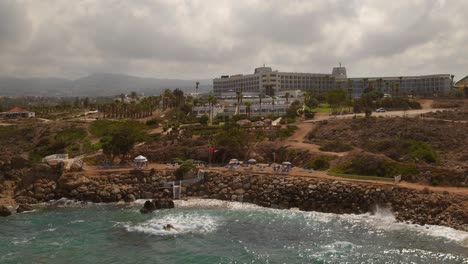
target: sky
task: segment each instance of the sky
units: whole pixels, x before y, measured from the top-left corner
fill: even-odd
[[[327,73],[341,62],[347,69],[349,77],[419,75],[441,73],[455,74],[455,81],[468,74],[468,60],[466,56],[468,49],[468,1],[462,0],[332,0],[326,1],[270,0],[48,0],[0,0],[0,75],[27,77],[51,77],[79,78],[94,73],[120,73],[148,77],[188,79],[210,79],[225,74],[252,73],[255,67],[265,65],[281,71]]]

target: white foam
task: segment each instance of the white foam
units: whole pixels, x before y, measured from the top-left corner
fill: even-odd
[[[426,225],[424,226],[416,224],[409,224],[402,222],[398,222],[390,210],[386,208],[377,208],[376,212],[372,216],[371,214],[355,215],[341,215],[339,216],[347,221],[356,223],[357,224],[364,224],[374,229],[386,231],[393,231],[404,230],[434,237],[439,237],[454,241],[464,246],[468,246],[468,232],[463,231],[444,226],[432,225]]]
[[[49,206],[64,207],[81,207],[86,206],[91,204],[93,203],[82,201],[73,200],[65,198],[62,198],[57,200],[52,200],[42,204],[43,205]]]
[[[148,234],[165,236],[163,235],[186,234],[203,234],[212,232],[218,228],[220,220],[214,217],[195,213],[188,214],[180,212],[181,213],[174,213],[159,217],[154,218],[139,224],[134,225],[127,223],[121,223],[120,226],[123,226],[128,232],[139,232]],[[170,224],[175,228],[170,230],[164,230],[163,226]]]
[[[247,210],[264,211],[280,215],[284,218],[294,218],[300,216],[324,223],[336,220],[351,222],[357,225],[365,225],[377,231],[392,231],[405,230],[435,237],[439,237],[454,241],[468,248],[468,232],[457,230],[449,227],[433,225],[427,225],[423,226],[415,224],[409,224],[402,222],[398,222],[392,212],[387,208],[377,207],[374,214],[342,214],[324,213],[308,211],[309,212],[294,210],[284,210],[261,207],[253,204],[209,199],[194,199],[190,200],[180,200],[174,201],[177,208],[222,208],[234,210]],[[375,232],[371,230],[369,232]]]
[[[218,200],[212,199],[192,199],[188,200],[175,200],[174,203],[176,208],[187,208],[208,209],[212,208],[233,209],[237,210],[250,209],[263,209],[263,207],[248,203],[235,202]]]
[[[86,222],[84,221],[86,220],[77,219],[79,220],[74,220],[69,222],[69,224],[73,224]]]
[[[33,235],[32,237],[26,238],[18,238],[16,237],[12,239],[11,243],[15,245],[24,244],[28,243],[36,238]]]

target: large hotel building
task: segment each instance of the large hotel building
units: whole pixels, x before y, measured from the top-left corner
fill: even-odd
[[[359,97],[362,93],[364,89],[370,86],[382,92],[390,94],[406,94],[431,95],[449,92],[452,87],[453,77],[449,74],[440,74],[416,76],[376,77],[348,78],[346,72],[346,68],[341,66],[333,68],[332,74],[310,73],[280,72],[269,67],[260,67],[255,69],[254,73],[245,75],[241,74],[229,76],[222,76],[213,80],[213,87],[215,95],[220,96],[237,92],[244,92],[270,94],[286,91],[297,90],[312,90],[319,93],[333,89],[343,88],[352,93],[354,97]]]

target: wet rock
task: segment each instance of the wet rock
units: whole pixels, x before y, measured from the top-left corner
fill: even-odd
[[[151,201],[150,202],[149,200],[145,202],[143,208],[141,209],[140,210],[141,213],[144,214],[152,212],[155,210],[156,210],[156,208],[155,204]]]
[[[152,212],[159,209],[170,209],[175,207],[174,202],[173,203],[172,199],[169,199],[163,198],[165,199],[157,199],[151,200],[153,201],[148,200],[145,202],[143,208],[139,211],[144,214]]]
[[[130,203],[135,201],[136,199],[134,195],[133,194],[129,194],[124,198],[126,199],[124,199],[126,203]]]
[[[12,214],[10,210],[5,206],[1,205],[3,206],[0,206],[0,216],[3,217],[10,216]]]
[[[33,209],[31,205],[27,204],[21,204],[17,207],[16,212],[18,213],[22,213],[28,211],[32,211]]]

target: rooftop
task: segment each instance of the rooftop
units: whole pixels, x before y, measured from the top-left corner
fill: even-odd
[[[18,113],[25,112],[29,112],[28,110],[17,107],[15,107],[6,112],[13,113]]]

